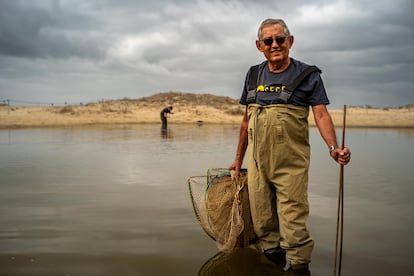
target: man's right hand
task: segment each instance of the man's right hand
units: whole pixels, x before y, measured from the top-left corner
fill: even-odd
[[[230,166],[229,169],[231,170],[235,170],[235,174],[238,176],[240,175],[241,167],[242,164],[241,163],[239,160],[235,160]]]

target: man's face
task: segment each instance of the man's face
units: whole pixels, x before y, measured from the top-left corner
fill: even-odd
[[[278,63],[286,61],[289,59],[289,51],[293,43],[293,36],[287,37],[286,36],[283,26],[278,24],[272,25],[265,26],[262,30],[261,36],[260,40],[256,40],[256,45],[259,51],[261,51],[269,62],[274,63],[272,62]],[[279,37],[286,37],[282,43],[279,43],[274,40]],[[270,45],[265,45],[271,41],[272,38],[273,40]]]

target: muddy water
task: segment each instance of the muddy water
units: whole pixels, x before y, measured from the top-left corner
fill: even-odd
[[[238,126],[200,126],[170,125],[168,131],[162,131],[158,125],[47,129],[0,130],[0,275],[196,275],[206,265],[217,267],[215,275],[238,275],[226,273],[226,268],[241,273],[237,267],[258,267],[263,275],[279,275],[249,252],[223,258],[213,258],[217,252],[215,245],[200,228],[194,216],[186,182],[187,177],[203,174],[206,168],[227,166],[232,162],[237,144]],[[414,172],[411,161],[414,151],[414,130],[379,130],[353,129],[347,131],[347,143],[353,148],[353,161],[345,170],[345,225],[343,265],[343,275],[410,275],[414,273],[412,249],[414,245],[411,236],[414,231]],[[336,212],[339,169],[330,159],[326,149],[316,129],[311,129],[312,154],[309,195],[311,207],[309,225],[316,242],[311,269],[314,275],[332,275],[336,222]],[[247,275],[251,275],[251,269],[244,269]]]

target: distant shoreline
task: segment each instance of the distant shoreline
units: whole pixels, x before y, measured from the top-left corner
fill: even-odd
[[[91,126],[102,125],[160,124],[160,110],[166,106],[174,105],[173,114],[169,119],[169,124],[240,124],[245,108],[239,104],[237,100],[228,97],[216,96],[208,94],[201,95],[195,94],[170,92],[157,94],[149,97],[135,100],[127,99],[93,103],[84,105],[59,106],[14,106],[0,105],[0,129],[25,128],[56,127]],[[348,127],[375,128],[414,128],[414,106],[410,105],[405,108],[392,108],[384,109],[353,107],[347,109],[346,123]],[[342,126],[343,118],[343,109],[331,109],[330,113],[336,127]],[[310,111],[309,122],[310,126],[315,126],[312,114]]]

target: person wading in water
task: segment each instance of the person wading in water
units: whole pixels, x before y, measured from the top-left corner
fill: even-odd
[[[339,149],[332,119],[326,107],[329,102],[318,67],[306,76],[295,89],[288,90],[296,79],[313,67],[295,59],[289,57],[289,51],[295,41],[284,21],[280,19],[265,19],[258,30],[257,48],[264,56],[266,60],[248,70],[240,103],[246,106],[245,113],[241,124],[239,142],[235,160],[229,167],[239,173],[248,144],[248,183],[249,197],[254,230],[259,239],[257,246],[268,258],[284,268],[287,259],[289,264],[288,275],[301,276],[310,276],[309,265],[314,244],[306,224],[309,212],[307,189],[310,154],[308,123],[309,107],[311,107],[317,127],[327,146],[327,152],[338,164],[345,165],[350,161],[351,151],[347,148]]]
[[[167,106],[169,107],[165,107],[160,113],[161,120],[162,124],[162,128],[164,129],[167,128],[167,120],[168,114],[173,114],[172,109],[173,111],[173,107],[171,106]]]

